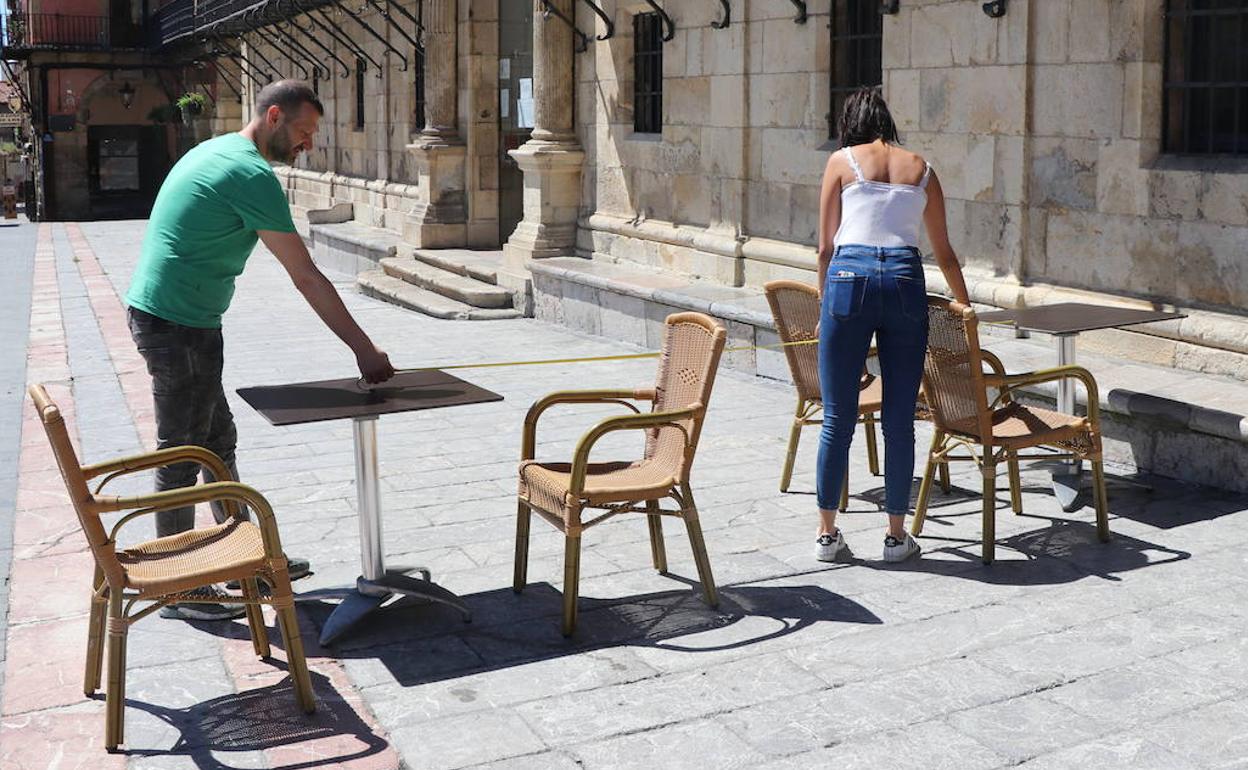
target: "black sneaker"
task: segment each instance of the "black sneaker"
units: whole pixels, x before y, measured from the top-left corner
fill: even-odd
[[[292,582],[299,579],[304,578],[312,574],[309,560],[300,558],[287,556],[289,577]],[[238,580],[232,580],[226,583],[226,588],[233,591],[237,591],[241,590],[241,586]],[[266,582],[261,579],[262,593],[264,593],[263,586]]]
[[[231,620],[243,617],[246,613],[246,605],[227,602],[233,598],[215,586],[205,586],[186,593],[207,600],[221,600],[219,601],[173,603],[162,607],[159,612],[161,618],[207,621]]]

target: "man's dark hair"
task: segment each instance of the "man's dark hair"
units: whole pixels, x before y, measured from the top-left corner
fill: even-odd
[[[879,87],[865,86],[852,93],[846,100],[838,122],[838,133],[841,146],[850,146],[869,143],[879,139],[892,144],[900,144],[897,128]]]
[[[264,115],[271,106],[277,106],[285,115],[293,115],[305,103],[312,104],[320,115],[324,115],[324,108],[315,91],[307,84],[302,81],[293,79],[285,79],[268,84],[260,92],[257,97],[256,108],[256,115]]]

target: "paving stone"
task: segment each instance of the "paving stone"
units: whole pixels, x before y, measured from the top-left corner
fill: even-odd
[[[777,770],[813,767],[866,768],[880,767],[921,770],[960,770],[974,768],[994,768],[1004,765],[1004,758],[940,721],[930,721],[899,730],[851,739],[826,748],[762,765],[762,770]]]
[[[1201,766],[1180,755],[1166,749],[1144,736],[1119,733],[1038,757],[1016,766],[1028,770],[1056,770],[1060,768],[1087,767],[1103,770],[1192,770]]]
[[[456,768],[540,752],[547,747],[514,710],[496,709],[399,727],[392,732],[390,737],[396,749],[414,765],[435,770]]]
[[[951,726],[1014,763],[1099,737],[1108,731],[1107,725],[1096,718],[1079,714],[1038,694],[1034,694],[950,715],[948,721]]]
[[[698,721],[634,733],[598,743],[572,748],[582,767],[592,770],[596,768],[609,768],[622,770],[661,767],[677,770],[713,767],[725,769],[755,767],[761,758],[737,737],[715,721]]]

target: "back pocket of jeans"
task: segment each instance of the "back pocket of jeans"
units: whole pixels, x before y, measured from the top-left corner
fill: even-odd
[[[895,280],[898,297],[898,301],[902,314],[915,321],[926,321],[927,315],[927,299],[925,281],[921,279],[915,279],[896,275]]]
[[[830,275],[827,280],[828,304],[828,312],[834,317],[843,319],[853,317],[861,311],[866,285],[867,276],[849,275]]]

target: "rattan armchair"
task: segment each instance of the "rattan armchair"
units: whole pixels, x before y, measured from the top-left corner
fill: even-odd
[[[911,530],[916,537],[922,531],[935,465],[950,461],[973,461],[979,466],[983,484],[982,517],[983,536],[982,557],[985,564],[993,562],[995,541],[995,498],[997,466],[1004,461],[1008,467],[1012,510],[1022,513],[1018,460],[1072,458],[1092,462],[1098,539],[1104,542],[1110,538],[1104,478],[1097,384],[1090,372],[1079,366],[1065,366],[1009,376],[980,349],[975,310],[945,298],[928,297],[930,331],[924,370],[924,387],[935,428]],[[1066,378],[1078,379],[1087,392],[1087,416],[1072,415],[1021,404],[1012,398],[1013,392],[1024,386]],[[1037,455],[1019,455],[1020,450],[1047,446],[1059,451]],[[951,455],[958,446],[969,450],[969,455]],[[993,373],[983,373],[984,362],[992,363]],[[989,402],[989,388],[998,394]]]
[[[817,332],[821,311],[818,290],[809,284],[794,280],[780,279],[766,283],[764,289],[784,351],[797,394],[797,405],[780,482],[780,491],[788,492],[802,431],[805,426],[821,425],[823,408],[819,374]],[[862,375],[858,406],[859,418],[864,427],[868,465],[871,475],[880,475],[875,426],[882,406],[882,381],[865,370]],[[848,468],[838,506],[842,512],[848,507]],[[949,490],[948,466],[943,463],[940,467],[940,481],[945,492]],[[921,393],[916,408],[916,417],[927,420],[928,414]],[[874,357],[874,348],[867,356]]]
[[[271,653],[261,606],[270,603],[276,611],[298,704],[306,714],[315,711],[315,702],[295,615],[291,585],[273,511],[264,497],[248,485],[225,481],[131,497],[101,495],[104,486],[119,476],[181,462],[198,462],[220,480],[231,477],[222,460],[208,450],[188,445],[86,466],[80,464],[60,411],[41,384],[28,388],[95,561],[83,692],[90,698],[100,686],[105,634],[108,638],[108,675],[106,691],[106,748],[113,751],[124,739],[126,641],[131,624],[172,602],[212,601],[188,594],[196,588],[236,579],[241,582],[255,654],[266,657]],[[232,516],[223,523],[145,542],[129,548],[118,548],[117,532],[137,517],[164,510],[213,501],[221,502]],[[126,512],[110,530],[105,527],[101,514]],[[271,585],[271,596],[263,597],[256,582],[260,577]],[[246,520],[244,505],[256,514],[258,525]],[[103,477],[93,491],[88,481]]]
[[[714,608],[719,601],[690,483],[690,474],[709,399],[726,338],[725,328],[708,316],[698,313],[679,313],[668,316],[655,388],[554,392],[536,402],[526,414],[520,463],[514,581],[513,588],[518,594],[526,584],[531,514],[537,513],[565,534],[565,552],[562,633],[570,637],[576,625],[581,538],[584,530],[620,513],[637,512],[647,516],[654,569],[666,573],[667,566],[662,527],[662,516],[680,517],[685,523],[706,602]],[[634,413],[601,420],[579,440],[571,464],[535,461],[537,422],[552,404],[603,403],[623,404]],[[642,459],[634,461],[590,463],[589,456],[596,442],[610,432],[641,429],[647,435]],[[653,410],[644,414],[630,401],[650,402]],[[669,499],[675,503],[675,510],[662,510],[661,503]],[[587,520],[583,514],[592,510],[597,514]]]

